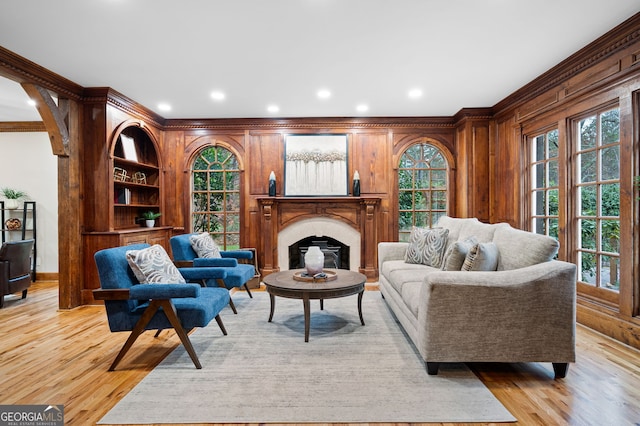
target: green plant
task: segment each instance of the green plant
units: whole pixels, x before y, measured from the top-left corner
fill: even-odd
[[[145,220],[154,220],[161,216],[161,212],[147,211],[142,214],[142,215]]]
[[[23,191],[9,188],[2,188],[1,191],[5,199],[13,199],[17,200],[23,198],[27,196],[27,193]]]

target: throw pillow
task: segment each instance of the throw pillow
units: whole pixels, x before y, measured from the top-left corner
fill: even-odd
[[[130,250],[126,251],[126,257],[129,264],[139,282],[144,284],[151,283],[162,283],[166,284],[185,283],[185,280],[173,263],[164,249],[161,245],[156,244],[147,248],[139,250]]]
[[[465,240],[457,241],[449,245],[443,258],[441,269],[445,271],[459,271],[461,270],[467,255],[469,251],[474,245],[478,243],[477,239],[473,235]]]
[[[200,258],[220,258],[221,256],[219,248],[209,233],[205,232],[199,234],[193,235],[189,238],[191,246],[198,256]]]
[[[448,234],[449,230],[445,228],[422,228],[414,227],[410,237],[409,246],[405,255],[405,262],[408,263],[422,264],[433,267],[440,268],[448,240]]]
[[[493,243],[477,243],[469,250],[462,267],[462,271],[495,271],[497,267],[499,254],[497,246]]]

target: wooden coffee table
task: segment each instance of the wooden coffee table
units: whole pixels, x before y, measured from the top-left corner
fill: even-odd
[[[263,281],[270,296],[271,308],[268,322],[272,321],[275,308],[275,296],[296,299],[302,299],[304,310],[305,332],[305,342],[309,342],[310,314],[310,300],[319,298],[322,310],[324,299],[338,298],[358,294],[358,311],[361,324],[365,325],[362,313],[362,298],[366,280],[366,276],[360,273],[342,269],[330,270],[337,274],[337,278],[331,281],[323,281],[309,282],[294,280],[294,274],[304,270],[298,269],[273,273],[264,277]]]

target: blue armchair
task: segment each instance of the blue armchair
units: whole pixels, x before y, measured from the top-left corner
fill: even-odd
[[[190,240],[190,236],[199,234],[181,234],[171,238],[170,241],[174,262],[182,273],[184,267],[191,269],[201,269],[200,274],[192,271],[189,273],[191,277],[198,275],[198,280],[209,287],[222,287],[229,289],[236,287],[244,287],[251,299],[253,297],[247,283],[255,276],[256,272],[254,265],[242,263],[242,259],[253,260],[253,252],[249,250],[220,251],[220,258],[200,258],[192,246]],[[226,272],[226,276],[221,278],[210,272],[215,269]],[[229,304],[234,313],[237,313],[233,300],[230,299]]]
[[[113,371],[141,333],[148,330],[174,329],[185,347],[195,366],[200,370],[201,366],[187,333],[195,327],[206,327],[214,317],[225,336],[227,333],[218,313],[230,302],[228,291],[218,288],[202,288],[199,284],[171,283],[140,284],[126,258],[126,251],[148,248],[148,243],[107,249],[96,252],[95,257],[101,288],[93,291],[95,300],[104,300],[109,326],[112,332],[130,331],[132,332],[108,370]]]

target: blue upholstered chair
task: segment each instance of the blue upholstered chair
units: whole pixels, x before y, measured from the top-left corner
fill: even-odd
[[[225,336],[227,333],[218,313],[229,303],[229,293],[223,288],[202,288],[199,284],[169,283],[140,284],[126,258],[126,251],[148,248],[148,243],[128,246],[106,249],[96,252],[95,257],[101,288],[93,291],[95,300],[104,300],[109,325],[111,332],[130,331],[132,332],[109,369],[113,371],[140,334],[146,330],[158,330],[174,328],[196,367],[200,369],[201,365],[187,334],[193,328],[207,326],[214,317]]]
[[[208,287],[223,287],[230,289],[237,287],[244,287],[250,297],[253,297],[247,284],[255,275],[256,271],[254,265],[250,264],[241,263],[242,259],[253,260],[253,252],[249,250],[242,250],[220,251],[221,258],[200,258],[194,250],[190,241],[190,236],[199,234],[181,234],[171,238],[170,243],[174,261],[179,270],[182,272],[184,267],[202,268],[198,280]],[[211,274],[211,269],[217,269],[226,272],[226,277],[220,278]],[[235,314],[237,312],[231,298],[229,304]],[[199,274],[196,272],[190,272],[191,277]]]

